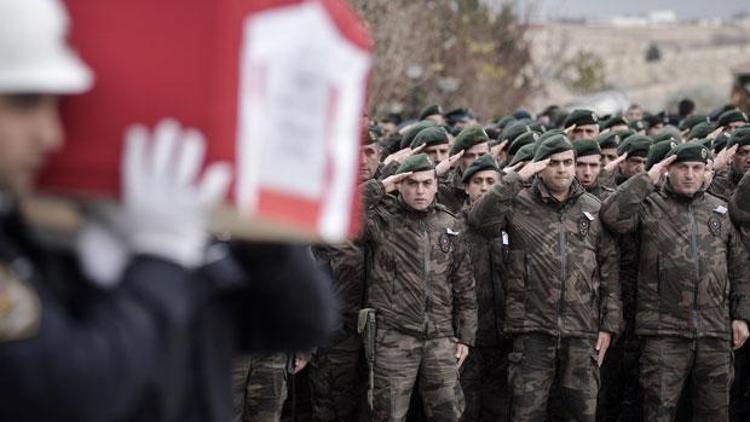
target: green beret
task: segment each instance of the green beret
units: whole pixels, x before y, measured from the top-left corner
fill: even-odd
[[[738,128],[729,138],[727,143],[727,147],[731,147],[738,144],[740,148],[741,147],[750,145],[750,128],[746,128]]]
[[[515,155],[522,146],[527,145],[533,143],[539,139],[540,134],[534,131],[529,131],[515,138],[510,145],[508,152],[511,155]]]
[[[498,129],[502,130],[506,127],[511,123],[516,121],[517,120],[515,117],[511,116],[505,116],[497,120],[496,124],[498,128]]]
[[[529,125],[530,121],[526,119],[521,120],[517,120],[509,123],[502,131],[500,135],[501,140],[507,140],[511,143],[519,136],[531,130]]]
[[[643,120],[636,120],[629,122],[628,127],[633,130],[637,132],[646,130],[646,125]]]
[[[705,138],[712,132],[718,128],[714,124],[706,121],[695,124],[693,127],[692,127],[688,136],[689,139],[693,139],[698,138],[698,139]]]
[[[430,170],[434,170],[434,165],[431,159],[425,154],[421,153],[409,157],[397,168],[396,174],[400,174],[410,172],[417,172]]]
[[[672,163],[687,162],[701,162],[706,163],[709,157],[709,151],[702,145],[695,143],[683,143],[685,144],[680,144],[671,149],[665,157],[677,156],[677,159]]]
[[[428,117],[434,115],[442,115],[442,108],[438,105],[436,105],[432,104],[434,105],[429,105],[423,108],[420,112],[419,116],[419,120],[424,120]]]
[[[615,148],[619,145],[622,140],[618,132],[609,132],[598,135],[595,139],[599,145],[600,149],[608,149]]]
[[[601,155],[601,149],[598,142],[592,139],[580,139],[572,142],[573,146],[576,152],[576,156],[579,157],[594,155]]]
[[[513,158],[507,166],[512,166],[520,162],[525,161],[529,161],[533,160],[536,151],[537,145],[534,143],[528,144],[521,147],[516,153]]]
[[[717,153],[724,149],[727,145],[730,137],[729,135],[725,133],[721,133],[713,142],[713,148],[715,153]]]
[[[629,157],[646,157],[650,148],[653,143],[653,138],[643,135],[633,135],[624,140],[618,147],[617,150],[618,155],[622,155],[628,153]]]
[[[403,149],[409,147],[414,139],[420,131],[429,127],[436,127],[437,125],[434,121],[423,120],[414,124],[405,131],[401,140],[400,149]]]
[[[682,141],[682,136],[678,129],[672,126],[667,126],[661,130],[658,134],[656,134],[653,138],[654,143],[672,139],[676,141]]]
[[[648,170],[655,164],[663,160],[671,150],[677,146],[678,142],[671,140],[666,140],[654,144],[649,150],[647,155],[646,170]]]
[[[707,116],[703,114],[695,114],[689,116],[685,118],[680,122],[678,127],[680,131],[690,130],[698,124],[703,122],[707,122],[709,121]]]
[[[621,142],[632,136],[637,134],[635,130],[630,129],[626,129],[628,130],[622,130],[614,132],[620,137]]]
[[[462,183],[467,184],[476,173],[480,171],[489,170],[500,171],[493,157],[488,154],[479,157],[472,162],[467,168],[464,172],[462,178]]]
[[[593,110],[583,109],[575,109],[569,114],[565,120],[564,124],[564,128],[568,128],[574,124],[578,126],[586,125],[591,124],[598,124],[598,118],[596,114]]]
[[[628,123],[626,119],[621,115],[616,115],[611,117],[602,123],[600,127],[602,130],[610,128],[614,126],[621,125],[628,125]]]
[[[743,122],[747,122],[748,120],[747,116],[740,110],[735,109],[731,110],[725,112],[721,114],[718,120],[718,126],[725,126],[731,123],[740,121]]]
[[[462,130],[456,138],[454,143],[450,151],[451,156],[468,149],[478,144],[489,142],[489,137],[480,125],[471,125]]]
[[[425,143],[427,147],[443,144],[448,144],[449,142],[448,133],[442,127],[429,127],[420,131],[416,136],[410,145],[412,149],[416,148]]]
[[[693,139],[687,142],[697,143],[701,145],[710,150],[712,149],[712,139],[708,138],[705,138],[701,139]]]
[[[540,161],[549,158],[551,155],[567,151],[573,150],[573,146],[566,136],[562,135],[556,135],[547,139],[540,144],[534,155],[533,161]]]

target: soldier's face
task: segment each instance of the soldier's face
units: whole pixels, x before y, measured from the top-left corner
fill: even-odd
[[[603,167],[605,166],[612,161],[614,161],[618,157],[616,148],[607,148],[601,150],[601,166]]]
[[[601,167],[601,157],[598,155],[590,155],[588,156],[578,157],[576,160],[576,177],[584,188],[591,186],[595,183],[600,173]]]
[[[498,172],[494,170],[483,170],[474,174],[470,180],[465,186],[465,191],[469,197],[470,204],[474,204],[484,193],[488,191],[497,183],[498,177]]]
[[[744,173],[750,170],[750,145],[742,146],[736,150],[733,160],[733,166],[735,170],[740,173]]]
[[[734,133],[736,129],[746,124],[746,122],[742,121],[735,121],[737,122],[732,122],[725,126],[724,134],[725,133],[730,134]]]
[[[670,165],[668,172],[669,182],[672,188],[676,193],[684,195],[691,196],[701,188],[704,182],[705,164],[701,162],[681,162]]]
[[[571,135],[570,140],[572,141],[580,139],[592,139],[599,135],[599,126],[595,124],[589,124],[585,125],[576,126]]]
[[[573,181],[575,174],[575,154],[572,150],[551,155],[548,166],[541,172],[541,179],[549,190],[554,193],[562,193],[568,191]]]
[[[46,161],[48,155],[61,147],[63,143],[63,132],[58,109],[59,100],[57,96],[29,94],[20,94],[6,95],[0,94],[0,188],[16,195],[21,195],[30,192],[40,168]]]
[[[399,192],[405,203],[415,210],[422,210],[428,207],[433,201],[437,192],[437,182],[435,170],[427,170],[414,173],[399,184]]]
[[[425,148],[423,151],[426,154],[432,159],[433,163],[437,164],[447,159],[448,157],[450,145],[448,144],[441,144]]]
[[[628,121],[641,120],[643,117],[643,111],[639,107],[635,107],[627,110],[625,116]]]
[[[490,152],[489,143],[485,142],[473,146],[470,148],[466,149],[460,160],[460,167],[463,172],[476,158],[477,158]]]
[[[362,146],[361,152],[360,171],[362,180],[365,181],[371,179],[374,175],[379,164],[380,152],[380,147],[376,144]]]
[[[623,175],[629,178],[643,171],[644,171],[647,160],[645,157],[629,157],[623,161],[618,165]]]

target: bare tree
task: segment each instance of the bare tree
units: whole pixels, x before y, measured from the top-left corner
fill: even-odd
[[[478,0],[435,0],[423,2],[404,0],[348,0],[366,22],[371,31],[375,44],[375,59],[371,81],[371,109],[376,112],[390,111],[394,106],[400,106],[408,113],[414,113],[427,103],[438,103],[447,107],[470,106],[486,118],[507,113],[522,103],[540,84],[532,65],[529,42],[526,36],[526,19],[519,17],[511,5],[505,3],[499,11],[492,11]]]

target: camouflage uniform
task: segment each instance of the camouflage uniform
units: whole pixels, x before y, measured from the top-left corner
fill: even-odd
[[[597,415],[597,420],[601,422],[617,421],[626,422],[640,422],[642,418],[642,393],[639,385],[640,373],[639,369],[640,347],[640,342],[635,333],[636,296],[639,254],[638,238],[634,233],[616,236],[620,256],[619,271],[623,309],[624,331],[611,345],[600,369],[601,383]],[[627,180],[623,174],[618,171],[615,179],[621,184]],[[603,201],[614,193],[614,189],[605,187],[609,191],[599,199]]]
[[[235,360],[233,372],[234,398],[234,422],[275,422],[280,421],[284,404],[287,397],[287,373],[289,356],[285,353],[275,353],[273,354],[262,354],[240,357]]]
[[[721,170],[715,174],[708,190],[709,193],[722,199],[725,201],[729,201],[733,194],[736,190],[739,183],[743,176],[743,174],[736,171],[731,165],[730,167]]]
[[[550,387],[557,376],[568,417],[582,421],[594,421],[599,383],[594,345],[599,331],[606,331],[615,334],[621,330],[622,316],[617,268],[617,252],[614,241],[597,219],[600,202],[574,181],[568,199],[560,204],[537,178],[530,188],[523,188],[517,173],[509,173],[478,201],[469,214],[469,221],[472,227],[485,233],[497,233],[502,229],[507,230],[510,240],[507,270],[505,332],[515,335],[513,350],[509,357],[509,381],[512,391],[511,420],[544,420]]]
[[[504,317],[504,292],[501,282],[503,274],[503,246],[501,233],[496,233],[494,237],[487,237],[467,227],[468,208],[464,208],[460,216],[463,224],[463,234],[470,257],[476,283],[476,292],[478,307],[478,326],[475,345],[461,369],[461,384],[466,402],[466,409],[461,421],[508,421],[509,389],[507,382],[507,356],[512,346],[510,342],[502,333]]]
[[[418,380],[427,419],[457,421],[463,410],[459,399],[458,372],[455,357],[456,341],[473,346],[477,323],[477,309],[474,280],[463,242],[458,236],[456,218],[440,205],[434,204],[422,211],[413,210],[399,198],[386,195],[381,183],[371,180],[364,185],[368,217],[361,239],[372,252],[372,269],[367,303],[377,311],[374,416],[376,420],[403,420],[407,413],[413,385]]]
[[[750,420],[750,347],[746,344],[735,352],[735,381],[732,387],[730,408],[732,421],[743,421]],[[743,176],[732,196],[729,206],[731,217],[741,231],[743,240],[746,250],[750,251],[750,178],[749,173]]]
[[[637,296],[636,333],[643,338],[643,352],[641,356],[641,384],[644,395],[644,418],[649,421],[670,421],[674,419],[683,385],[687,378],[692,379],[693,397],[700,393],[700,400],[693,401],[695,416],[701,420],[728,421],[728,387],[732,377],[731,358],[731,320],[750,318],[750,270],[747,253],[741,244],[738,232],[729,219],[724,200],[699,191],[691,199],[674,193],[668,182],[656,193],[647,173],[641,173],[623,184],[602,206],[601,218],[610,229],[618,233],[636,233],[640,240],[640,259]],[[725,390],[718,385],[727,385]]]
[[[608,186],[602,185],[598,179],[593,185],[586,188],[586,192],[591,194],[601,201],[605,199],[615,191],[614,189]]]
[[[437,197],[437,202],[444,206],[450,211],[455,214],[459,213],[468,199],[468,194],[465,192],[462,180],[463,173],[457,166],[443,178],[439,178],[439,187]]]
[[[365,282],[365,250],[349,242],[337,247],[316,247],[316,255],[323,257],[328,262],[332,275],[334,292],[336,296],[341,318],[341,325],[328,343],[319,347],[312,355],[308,366],[311,395],[313,419],[317,421],[345,421],[355,420],[362,403],[366,380],[362,377],[364,368],[362,339],[356,331],[357,312],[361,309],[364,296]]]

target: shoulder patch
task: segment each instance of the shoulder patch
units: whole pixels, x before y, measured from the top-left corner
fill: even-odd
[[[588,211],[584,211],[583,213],[586,218],[590,221],[594,221],[595,217],[589,212]]]
[[[41,318],[41,305],[37,293],[21,279],[13,269],[4,263],[0,263],[0,343],[5,342],[21,340],[35,335],[38,329]]]
[[[454,230],[450,228],[446,228],[446,232],[448,235],[457,236],[461,233],[458,231],[454,231]]]

